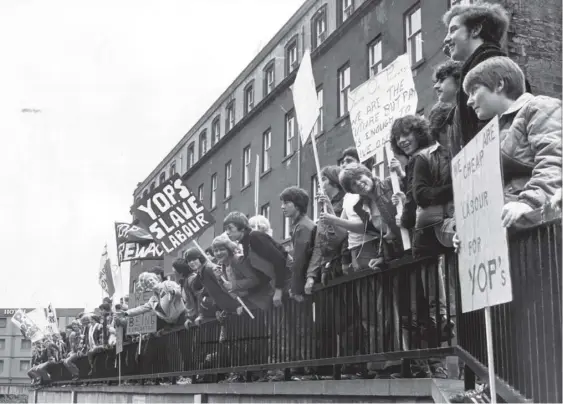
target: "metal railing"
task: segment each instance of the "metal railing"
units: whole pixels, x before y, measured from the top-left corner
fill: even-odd
[[[185,330],[178,330],[143,341],[139,352],[139,343],[125,343],[122,355],[122,379],[153,379],[186,376],[241,373],[250,381],[250,372],[276,369],[283,370],[286,380],[292,369],[307,367],[318,373],[329,372],[336,379],[340,378],[342,364],[366,364],[379,370],[383,363],[402,366],[403,375],[410,364],[420,359],[458,355],[465,363],[466,387],[472,387],[475,375],[487,382],[487,358],[483,316],[481,312],[461,313],[457,260],[457,256],[450,252],[436,257],[415,260],[408,258],[392,262],[388,270],[381,272],[365,271],[341,277],[318,289],[301,304],[287,298],[282,307],[256,312],[254,321],[245,314],[228,316],[222,324],[213,321]],[[494,345],[498,394],[509,402],[522,402],[528,399],[543,402],[561,402],[561,221],[556,221],[510,236],[510,249],[513,302],[492,308]],[[81,381],[118,381],[115,350],[99,353],[91,375],[86,357],[80,358]],[[54,381],[67,383],[71,376],[60,363],[50,370]]]

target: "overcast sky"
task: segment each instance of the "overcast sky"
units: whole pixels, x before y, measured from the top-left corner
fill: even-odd
[[[56,1],[2,0],[0,4],[0,149],[0,172],[3,189],[0,199],[1,257],[0,307],[34,307],[52,302],[56,307],[83,307],[99,304],[102,295],[97,276],[102,248],[107,241],[112,263],[116,264],[113,222],[130,220],[129,208],[136,183],[143,180],[299,7],[305,0],[212,0]],[[129,278],[124,266],[123,280]]]

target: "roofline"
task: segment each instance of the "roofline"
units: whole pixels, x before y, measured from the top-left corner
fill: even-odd
[[[149,184],[151,178],[162,171],[164,167],[168,164],[168,160],[177,153],[183,147],[185,142],[193,135],[194,131],[200,127],[207,119],[209,119],[216,110],[248,76],[251,72],[255,70],[268,54],[280,43],[283,38],[293,27],[319,0],[307,0],[290,18],[274,36],[252,60],[247,66],[208,109],[202,116],[190,129],[174,147],[151,172],[145,179],[136,186],[133,192],[134,197],[136,192]]]

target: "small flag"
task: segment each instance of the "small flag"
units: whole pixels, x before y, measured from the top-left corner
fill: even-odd
[[[107,250],[107,244],[105,244],[103,252],[101,258],[99,272],[98,276],[100,285],[105,292],[111,297],[112,297],[115,292],[115,288],[112,274],[111,265]]]

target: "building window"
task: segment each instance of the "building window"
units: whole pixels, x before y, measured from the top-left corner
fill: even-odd
[[[288,156],[292,154],[294,150],[294,143],[296,127],[295,112],[292,110],[286,114],[285,119],[285,132],[284,136],[285,140],[285,156]]]
[[[6,340],[4,339],[0,339],[0,350],[4,350],[6,347]]]
[[[342,23],[348,19],[352,14],[354,11],[354,4],[353,0],[337,0],[339,4],[338,13],[340,23]]]
[[[150,186],[150,191],[153,192],[155,190],[156,186],[156,182],[152,182]]]
[[[6,328],[7,326],[7,319],[5,318],[0,318],[0,328]]]
[[[254,108],[254,89],[253,82],[249,84],[248,84],[244,91],[245,109],[244,111],[246,115],[247,114]]]
[[[188,169],[192,167],[193,166],[195,162],[195,157],[194,144],[193,142],[188,146],[187,157],[187,165]]]
[[[225,166],[225,182],[224,195],[225,199],[229,198],[231,195],[231,188],[232,168],[232,163],[229,161]]]
[[[4,360],[0,360],[0,374],[3,373],[4,369]]]
[[[170,177],[174,176],[176,173],[176,162],[172,162],[169,169]]]
[[[414,8],[409,11],[405,16],[406,49],[412,66],[413,65],[423,60],[422,40],[421,11],[420,4],[417,4]]]
[[[166,180],[166,173],[164,172],[162,172],[159,177],[159,185],[163,184]]]
[[[219,116],[214,119],[214,120],[212,124],[212,145],[215,145],[220,139],[220,116]]]
[[[242,182],[242,186],[244,187],[250,184],[250,177],[251,155],[251,146],[249,145],[243,149],[243,161]]]
[[[261,207],[260,214],[266,218],[266,219],[270,220],[270,207],[269,202]]]
[[[199,140],[199,158],[203,157],[207,152],[208,151],[207,136],[207,131],[205,130],[201,132]]]
[[[312,208],[312,212],[313,216],[312,218],[315,223],[318,219],[319,211],[319,204],[317,201],[318,192],[319,188],[319,184],[318,179],[316,174],[312,178],[312,188],[311,192],[312,198],[311,197]]]
[[[27,350],[31,349],[31,341],[27,339],[22,339],[21,342],[21,350]]]
[[[348,63],[338,70],[338,117],[341,117],[348,113],[348,96],[350,88],[350,67]]]
[[[143,193],[143,198],[146,198],[147,197],[149,193],[148,189],[145,189]]]
[[[324,126],[324,118],[323,107],[324,103],[323,98],[323,88],[321,87],[317,89],[317,97],[319,108],[319,114],[316,127],[316,134],[317,136],[323,132]]]
[[[271,93],[273,90],[275,86],[275,60],[274,60],[270,62],[269,62],[267,66],[264,68],[264,97]]]
[[[381,37],[378,37],[368,45],[368,50],[369,70],[368,74],[370,78],[372,77],[381,71],[383,67],[382,52],[382,42]]]
[[[271,131],[269,128],[267,131],[263,133],[262,140],[262,172],[265,172],[269,170],[271,166],[271,159],[270,155],[271,143]]]
[[[450,0],[450,4],[449,6],[450,8],[456,5],[469,5],[474,4],[475,1],[473,0]]]
[[[285,49],[286,71],[286,76],[290,74],[297,68],[298,60],[298,52],[297,37],[294,37],[288,44]]]
[[[29,371],[30,367],[30,361],[28,360],[20,360],[20,372],[25,372]]]
[[[316,48],[322,43],[323,43],[327,36],[327,20],[326,3],[322,8],[317,11],[312,20],[312,26],[311,33],[312,31],[311,39],[312,43],[311,44],[312,49]]]
[[[204,200],[204,184],[200,184],[200,186],[198,188],[198,199],[202,204]]]
[[[283,240],[286,240],[290,238],[291,236],[291,218],[284,216],[283,227]]]
[[[225,129],[225,133],[229,132],[235,125],[235,100],[233,100],[227,105],[226,110],[226,118]]]
[[[216,203],[217,183],[217,175],[216,173],[212,175],[211,180],[211,201],[210,199],[211,204],[212,205],[210,205],[212,209],[216,207]]]

